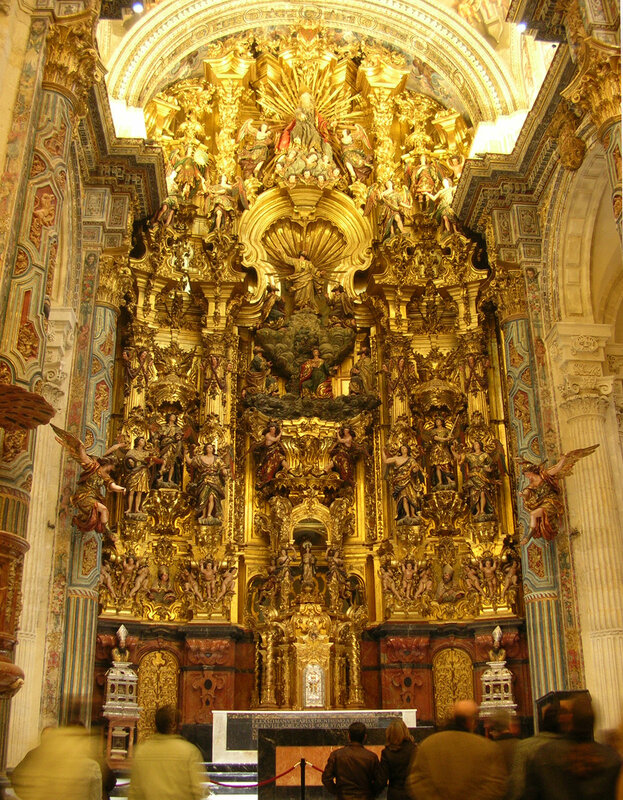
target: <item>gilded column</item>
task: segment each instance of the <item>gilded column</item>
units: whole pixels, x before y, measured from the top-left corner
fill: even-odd
[[[94,532],[84,534],[74,530],[72,536],[69,579],[67,589],[63,679],[61,695],[61,719],[66,719],[71,705],[74,713],[79,702],[81,719],[88,725],[90,721],[98,608],[98,582],[101,564],[101,536]],[[112,406],[117,324],[120,303],[124,293],[131,287],[131,277],[127,263],[127,249],[103,253],[99,261],[99,271],[93,322],[90,378],[86,392],[87,401],[85,427],[89,447],[99,454],[105,451],[107,430]]]
[[[349,653],[350,671],[349,696],[348,701],[350,707],[363,707],[364,703],[363,690],[361,682],[361,669],[360,646],[361,631],[353,629],[349,637]]]
[[[261,704],[264,707],[272,708],[276,707],[276,700],[274,666],[275,655],[274,634],[271,630],[262,635],[264,647],[262,649],[263,662],[262,669]]]
[[[237,54],[232,50],[225,56],[218,58],[210,58],[205,61],[206,76],[216,85],[216,92],[218,100],[219,123],[216,138],[217,147],[216,166],[218,178],[223,174],[229,179],[235,178],[236,164],[236,136],[238,128],[237,123],[240,107],[240,103],[244,91],[243,82],[251,66],[254,62]]]
[[[617,427],[612,395],[613,378],[601,374],[605,366],[604,348],[611,335],[610,326],[557,323],[549,339],[563,378],[560,390],[561,434],[564,452],[596,444],[600,446],[587,458],[579,461],[567,481],[567,501],[571,524],[577,532],[573,539],[573,560],[577,576],[577,597],[585,666],[586,686],[598,705],[600,728],[615,728],[619,724],[623,698],[620,671],[623,660],[623,539],[621,535],[621,512],[616,479],[623,465],[620,449],[616,445]]]
[[[527,310],[524,280],[520,269],[504,270],[498,267],[496,272],[494,292],[501,329],[509,416],[514,455],[533,462],[544,460],[545,456],[541,443],[538,400],[535,385],[535,364]],[[530,539],[526,545],[522,545],[522,562],[527,633],[530,658],[531,680],[534,698],[538,698],[551,691],[567,688],[564,649],[565,640],[561,616],[558,569],[554,543],[541,539]],[[529,521],[520,494],[524,486],[520,484],[516,502],[519,520],[524,537],[529,531]],[[488,238],[490,259],[494,260],[493,242],[490,232]]]
[[[396,153],[396,144],[392,135],[392,126],[395,114],[395,96],[403,90],[408,74],[408,70],[386,65],[380,65],[375,59],[362,63],[361,70],[365,77],[368,85],[366,89],[370,92],[369,98],[373,116],[373,128],[376,139],[375,152],[375,168],[377,180],[382,184],[393,178],[396,171],[395,157]]]

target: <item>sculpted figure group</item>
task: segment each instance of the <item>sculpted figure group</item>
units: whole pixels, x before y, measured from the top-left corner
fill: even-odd
[[[118,606],[144,602],[156,603],[167,606],[182,599],[197,609],[215,607],[234,592],[237,568],[229,563],[217,565],[211,557],[197,564],[192,561],[179,565],[173,577],[167,565],[157,563],[153,570],[146,557],[138,558],[131,550],[121,559],[103,561],[99,582],[100,592],[105,592],[112,603]]]
[[[382,560],[379,575],[384,594],[391,605],[405,608],[434,601],[440,604],[454,604],[469,595],[475,595],[483,602],[489,602],[494,610],[503,602],[514,603],[519,580],[520,564],[518,555],[513,551],[504,553],[503,557],[495,557],[486,552],[482,558],[466,557],[461,564],[441,563],[435,571],[431,559],[418,561],[410,555],[399,561],[387,557]]]
[[[144,502],[152,489],[167,488],[183,489],[183,470],[186,465],[190,479],[186,486],[187,495],[195,507],[200,524],[210,524],[220,521],[222,514],[222,502],[226,494],[226,482],[229,475],[228,464],[216,453],[214,444],[209,442],[193,451],[184,442],[184,435],[176,414],[171,412],[148,440],[146,436],[137,435],[130,446],[123,436],[99,458],[89,456],[83,443],[68,432],[53,426],[57,439],[81,465],[82,470],[76,490],[70,500],[76,511],[73,522],[83,532],[94,530],[105,535],[105,539],[114,550],[117,536],[109,527],[109,512],[104,500],[104,492],[110,491],[123,494],[127,497],[123,514],[130,519],[147,519],[143,509]],[[116,481],[112,478],[113,473],[119,476]]]

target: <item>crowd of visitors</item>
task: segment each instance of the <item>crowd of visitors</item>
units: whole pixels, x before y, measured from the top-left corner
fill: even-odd
[[[585,694],[543,709],[537,735],[520,741],[513,716],[502,710],[487,718],[485,735],[476,734],[479,708],[471,699],[456,703],[452,719],[445,729],[427,736],[417,746],[402,719],[393,719],[386,731],[386,744],[379,757],[365,746],[367,733],[364,723],[354,721],[349,728],[349,744],[331,752],[321,777],[324,788],[340,800],[374,800],[387,786],[387,800],[623,800],[623,775],[621,771],[620,740],[614,733],[604,745],[593,740],[594,716],[589,696]],[[45,730],[40,744],[13,771],[12,786],[20,800],[47,800],[53,796],[69,800],[105,800],[115,781],[94,742],[80,723],[65,728]],[[156,733],[138,745],[132,764],[128,800],[201,800],[206,794],[200,751],[177,734],[180,716],[176,708],[160,708],[155,715]]]
[[[593,740],[594,716],[590,700],[587,695],[579,695],[572,700],[544,708],[537,735],[519,741],[516,721],[508,712],[501,710],[487,718],[485,735],[476,734],[479,708],[475,702],[468,700],[457,703],[451,720],[445,729],[426,737],[417,747],[402,720],[393,720],[386,732],[386,744],[379,762],[375,755],[364,747],[366,732],[362,723],[353,723],[349,730],[350,741],[348,745],[331,753],[322,777],[324,787],[339,800],[372,800],[387,786],[387,800],[623,800],[623,774],[616,740],[604,745]]]

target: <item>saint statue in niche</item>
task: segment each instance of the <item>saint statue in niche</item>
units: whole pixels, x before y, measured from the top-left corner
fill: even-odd
[[[300,251],[295,259],[284,253],[283,258],[285,263],[294,268],[294,274],[288,279],[294,296],[294,310],[299,311],[310,311],[315,314],[319,311],[316,294],[322,291],[324,280],[324,272],[316,267],[306,252]]]
[[[221,518],[222,510],[222,501],[225,496],[225,482],[228,473],[224,462],[215,452],[214,445],[209,442],[204,445],[202,452],[194,454],[192,458],[186,452],[185,462],[191,474],[192,482],[189,486],[190,492],[193,497],[200,523],[216,521]]]
[[[271,421],[263,432],[264,441],[255,448],[255,454],[257,459],[256,484],[258,488],[264,486],[274,479],[279,472],[288,470],[287,453],[281,441],[282,435],[281,429],[276,422]]]
[[[389,480],[393,497],[396,503],[397,521],[412,519],[418,521],[422,495],[425,490],[425,483],[421,465],[418,459],[412,455],[410,446],[406,444],[401,444],[397,455],[391,456],[385,450],[382,454],[382,459],[385,466],[385,477]]]
[[[311,542],[307,540],[301,543],[301,578],[302,584],[314,584],[315,578],[316,557],[313,555]]]
[[[307,664],[303,671],[303,706],[307,708],[313,708],[324,707],[324,671],[320,665],[316,664]]]

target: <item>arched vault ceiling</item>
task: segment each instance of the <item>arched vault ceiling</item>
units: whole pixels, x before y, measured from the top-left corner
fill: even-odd
[[[130,106],[143,106],[154,93],[171,81],[181,60],[211,41],[255,29],[315,23],[377,40],[418,58],[430,66],[447,86],[447,94],[458,98],[474,123],[511,113],[522,106],[519,91],[506,67],[489,44],[462,19],[441,5],[418,0],[345,0],[338,4],[333,0],[320,0],[311,4],[270,0],[257,0],[251,5],[244,0],[165,0],[142,17],[125,36],[110,60],[108,87],[113,98],[122,99]]]

